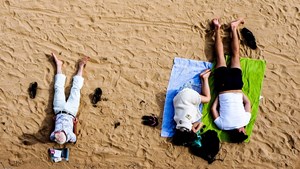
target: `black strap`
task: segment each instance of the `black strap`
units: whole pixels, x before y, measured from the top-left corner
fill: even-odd
[[[74,115],[65,111],[60,111],[55,115],[62,114],[66,114],[71,116],[75,118],[76,118]]]

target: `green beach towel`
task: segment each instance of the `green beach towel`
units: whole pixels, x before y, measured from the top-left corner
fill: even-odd
[[[249,137],[248,138],[245,142],[249,142],[252,131],[255,121],[257,117],[262,87],[262,83],[263,81],[266,64],[266,61],[262,60],[258,60],[246,58],[242,58],[240,59],[243,76],[243,81],[244,85],[243,87],[243,91],[245,94],[249,99],[251,103],[251,118],[249,123],[246,127],[246,132]],[[218,134],[220,141],[224,141],[229,142],[229,139],[227,133],[217,128],[213,121],[212,116],[210,113],[210,109],[212,104],[213,103],[216,96],[216,92],[215,92],[213,84],[214,82],[214,78],[212,75],[209,80],[211,91],[211,100],[208,104],[204,104],[202,114],[202,121],[206,126],[203,132],[204,132],[210,129],[215,130]],[[227,62],[230,60],[228,56],[227,57]]]

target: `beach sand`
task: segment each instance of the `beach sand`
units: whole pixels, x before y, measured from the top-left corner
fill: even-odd
[[[255,168],[259,169],[300,168],[300,75],[299,57],[300,15],[300,5],[296,0],[276,1],[238,1],[234,0],[224,1],[181,1],[177,0],[155,1],[134,0],[88,1],[31,1],[3,0],[0,4],[0,67],[1,71],[0,82],[0,168],[13,169],[80,168],[212,168]],[[241,43],[241,56],[266,60],[267,64],[262,92],[263,99],[260,105],[257,120],[249,143],[237,144],[222,143],[220,158],[226,156],[224,161],[216,161],[210,165],[205,161],[190,154],[187,148],[173,146],[168,139],[160,137],[161,126],[153,128],[141,125],[141,116],[153,114],[157,115],[161,124],[166,91],[173,62],[174,56],[205,61],[213,61],[213,42],[210,22],[213,17],[220,17],[223,27],[225,52],[229,52],[229,36],[228,23],[239,17],[245,17],[245,24],[239,27],[246,27],[251,30],[257,39],[258,49],[253,50]],[[79,134],[77,143],[65,145],[70,149],[70,162],[51,163],[47,151],[50,147],[60,147],[56,144],[49,142],[49,136],[54,124],[52,107],[55,66],[49,55],[55,52],[64,63],[63,72],[67,75],[66,94],[70,91],[72,77],[76,71],[78,60],[87,55],[92,58],[86,66],[84,73],[85,82],[81,92],[81,99],[79,111]],[[90,96],[98,86],[103,90],[102,100],[94,108],[91,102]],[[36,99],[29,99],[28,88],[30,83],[36,81],[38,85]],[[120,126],[114,128],[115,122],[120,122]]]

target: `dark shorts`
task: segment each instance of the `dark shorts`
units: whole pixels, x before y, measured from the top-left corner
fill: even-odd
[[[230,90],[241,90],[243,86],[242,76],[242,72],[241,69],[237,68],[220,67],[216,69],[214,73],[215,84],[215,88],[217,92],[220,92]]]

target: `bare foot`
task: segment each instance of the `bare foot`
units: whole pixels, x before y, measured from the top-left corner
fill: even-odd
[[[79,67],[82,67],[80,68],[84,67],[90,58],[91,57],[85,56],[84,58],[80,60],[79,65]]]
[[[56,55],[53,53],[51,53],[52,56],[57,66],[57,67],[61,67],[63,63],[62,61],[58,59]]]
[[[232,30],[237,28],[239,24],[243,24],[244,23],[244,19],[242,18],[240,18],[232,22],[231,23],[231,28]]]
[[[78,65],[78,70],[77,74],[78,76],[82,76],[83,72],[83,69],[86,64],[90,58],[91,57],[86,56],[85,57],[81,59]]]
[[[208,78],[210,76],[211,70],[210,69],[206,69],[205,71],[200,74],[200,77],[204,79]]]
[[[219,29],[221,26],[220,22],[219,24],[219,19],[218,18],[214,18],[212,21],[213,25],[214,25],[215,29]]]

